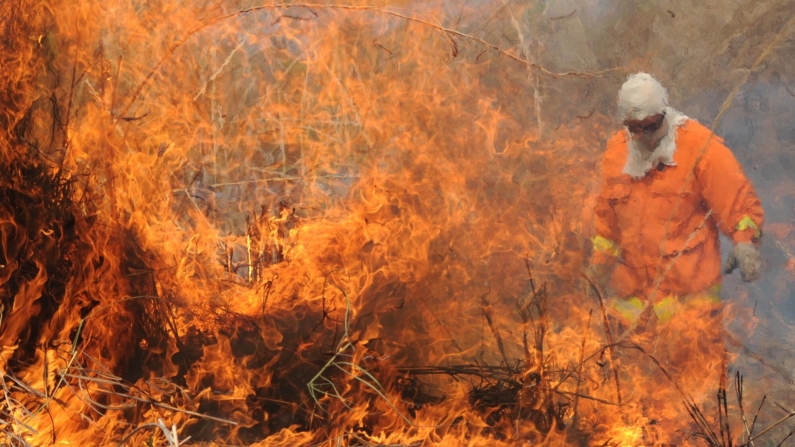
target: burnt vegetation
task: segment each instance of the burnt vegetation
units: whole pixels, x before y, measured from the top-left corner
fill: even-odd
[[[548,333],[559,323],[549,309],[558,304],[553,284],[540,283],[531,274],[528,260],[523,294],[502,299],[509,304],[510,316],[489,292],[470,297],[472,306],[479,309],[491,340],[488,355],[444,366],[417,364],[410,355],[389,359],[393,341],[363,335],[377,313],[390,306],[384,321],[398,328],[410,306],[421,306],[406,299],[405,284],[392,277],[382,291],[386,305],[370,304],[354,314],[339,272],[330,271],[321,299],[309,304],[294,291],[288,306],[271,306],[271,293],[281,278],[268,272],[270,266],[288,264],[289,233],[300,226],[303,219],[286,197],[245,216],[247,247],[224,246],[207,258],[228,275],[207,289],[209,306],[196,306],[182,297],[172,275],[179,261],[158,259],[140,240],[140,235],[119,223],[130,217],[113,206],[112,170],[65,173],[62,159],[52,159],[44,150],[57,146],[56,154],[69,150],[69,120],[79,112],[73,105],[74,88],[85,72],[75,64],[67,81],[53,74],[49,28],[25,0],[0,4],[0,51],[6,70],[27,76],[0,78],[0,252],[0,369],[3,375],[3,403],[0,407],[0,428],[8,444],[25,446],[29,420],[58,406],[68,410],[71,419],[52,420],[49,432],[52,444],[61,441],[62,423],[93,431],[109,446],[144,440],[151,446],[162,440],[168,444],[226,442],[255,443],[288,429],[312,433],[313,443],[326,442],[345,412],[356,406],[368,411],[335,445],[377,447],[381,420],[402,420],[410,431],[426,409],[442,408],[454,398],[439,382],[464,384],[467,404],[484,422],[486,427],[471,427],[476,434],[500,441],[522,439],[541,445],[556,437],[571,445],[592,445],[593,429],[578,418],[582,405],[617,407],[623,404],[612,350],[641,348],[612,340],[605,316],[604,331],[593,332],[590,316],[579,341],[561,349],[579,353],[579,362],[561,365],[549,351]],[[761,406],[752,419],[744,409],[742,377],[736,375],[734,385],[741,423],[732,425],[726,387],[719,389],[717,425],[691,401],[684,401],[698,431],[688,434],[711,447],[747,446],[791,419],[793,412],[776,403],[786,416],[762,430],[755,425]],[[219,211],[212,206],[213,189],[201,187],[201,166],[186,187],[186,198],[177,203],[175,220],[191,228],[201,219]],[[257,315],[243,315],[219,298],[221,292],[237,288],[255,289],[261,300]],[[519,321],[522,358],[512,357],[503,334],[509,331],[504,321]],[[494,172],[482,188],[487,201],[513,191]],[[35,102],[28,99],[36,72],[53,82],[51,94]],[[48,110],[50,132],[46,141],[35,140],[34,111]],[[452,57],[459,57],[459,42],[472,37],[442,29]],[[225,349],[233,361],[207,369],[202,362]],[[471,423],[460,415],[440,423],[440,432]],[[121,414],[118,426],[98,427],[97,421],[110,414]],[[597,397],[588,391],[600,387],[616,392],[615,401]],[[124,123],[139,124],[149,116],[144,112],[119,117]],[[439,259],[457,255],[452,244],[439,243]],[[402,212],[394,204],[371,224],[375,225]],[[586,339],[606,339],[598,350],[585,352]],[[604,304],[595,285],[598,300],[589,305],[604,316]],[[601,372],[599,384],[588,378],[586,366]],[[177,429],[162,422],[181,414],[178,440]],[[236,385],[248,387],[242,400],[234,394]],[[200,204],[197,215],[189,215],[192,200]],[[594,115],[594,111],[576,116],[580,123]],[[168,146],[160,144],[156,155],[162,159]],[[43,367],[31,373],[29,366],[40,360]],[[256,379],[262,370],[271,372],[267,380]],[[547,196],[532,205],[544,209]],[[94,59],[100,65],[102,50],[95,51]],[[368,242],[361,250],[373,250],[376,243]],[[106,219],[108,211],[126,215]],[[298,146],[285,148],[285,153],[299,152]],[[576,11],[552,19],[564,21]],[[545,253],[547,265],[557,253]],[[30,35],[39,40],[32,48]],[[570,252],[579,249],[574,239]],[[77,397],[67,403],[63,395]]]

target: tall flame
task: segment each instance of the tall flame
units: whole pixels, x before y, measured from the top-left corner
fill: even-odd
[[[9,41],[4,87],[21,92],[19,97],[3,97],[8,134],[3,140],[0,294],[2,298],[3,441],[23,445],[179,445],[185,441],[221,445],[517,445],[521,443],[620,445],[660,444],[689,423],[686,397],[711,411],[712,396],[726,365],[716,321],[694,309],[652,340],[629,337],[609,347],[599,304],[580,275],[588,257],[590,218],[601,146],[613,124],[603,105],[614,93],[593,93],[625,75],[629,68],[594,69],[593,57],[558,72],[538,62],[544,48],[533,27],[552,18],[538,1],[516,6],[436,2],[284,4],[128,0],[36,3],[22,0],[6,6]]]

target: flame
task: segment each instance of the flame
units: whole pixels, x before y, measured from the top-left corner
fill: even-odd
[[[20,98],[3,98],[16,133],[4,139],[2,192],[9,203],[0,208],[2,324],[0,366],[6,384],[1,440],[36,445],[178,445],[185,441],[218,445],[463,445],[572,444],[647,445],[664,443],[690,419],[682,402],[683,390],[699,405],[709,401],[726,367],[717,317],[693,308],[659,332],[625,338],[618,356],[611,358],[595,298],[586,294],[580,274],[585,264],[600,147],[613,123],[602,110],[571,117],[572,104],[556,98],[558,86],[589,91],[597,73],[555,74],[530,57],[529,33],[516,18],[538,16],[535,6],[523,6],[497,19],[528,48],[509,50],[513,37],[460,32],[481,25],[488,2],[451,9],[440,3],[306,5],[131,1],[31,2],[28,15],[17,15],[16,51],[3,82],[21,92]]]

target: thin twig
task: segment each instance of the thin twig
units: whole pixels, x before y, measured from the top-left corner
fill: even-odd
[[[618,67],[592,72],[553,72],[538,64],[522,58],[483,39],[421,19],[374,6],[337,5],[303,3],[304,4],[277,4],[263,5],[239,10],[229,14],[223,15],[202,24],[197,25],[189,31],[185,35],[170,46],[161,58],[152,68],[144,79],[134,91],[123,110],[119,115],[124,116],[154,75],[166,60],[170,59],[176,50],[186,43],[191,37],[204,29],[217,23],[226,20],[242,15],[263,10],[292,8],[325,9],[331,9],[351,11],[367,11],[396,17],[436,29],[447,35],[453,35],[477,42],[516,62],[554,78],[571,77],[596,77],[622,69]],[[118,123],[118,119],[113,124],[114,128]]]
[[[616,364],[616,357],[612,347],[614,345],[612,335],[607,317],[606,309],[602,295],[600,291],[593,281],[586,275],[582,274],[581,276],[587,281],[597,297],[599,302],[601,312],[609,348],[608,351],[611,358],[611,365],[615,381],[617,399],[618,403],[622,403],[619,377]]]
[[[321,9],[335,9],[353,11],[370,11],[400,18],[434,28],[440,31],[477,42],[523,65],[536,69],[542,73],[555,78],[575,76],[576,77],[597,77],[613,71],[619,70],[619,68],[614,68],[593,72],[563,72],[555,73],[539,65],[500,48],[496,45],[484,40],[462,32],[431,22],[378,7],[372,6],[337,5],[313,4],[298,4],[275,4],[258,6],[242,10],[220,17],[209,24],[228,19],[238,15],[261,10],[297,7]]]
[[[765,434],[772,430],[776,427],[794,416],[795,416],[795,412],[791,412],[785,416],[778,421],[767,428],[761,432],[757,435],[750,439],[749,438],[749,443],[752,442],[760,437]]]
[[[499,350],[506,365],[509,364],[508,358],[506,354],[504,344],[499,329],[494,321],[494,315],[493,317],[494,310],[484,294],[479,298],[479,302],[482,314],[483,314],[493,334]]]
[[[549,20],[558,20],[568,18],[573,16],[577,11],[577,9],[575,9],[569,13],[565,15],[553,17],[550,17]]]
[[[588,321],[586,325],[581,346],[579,361],[579,369],[576,388],[576,394],[574,402],[573,410],[575,421],[575,427],[577,423],[579,396],[581,379],[582,375],[582,371],[584,363],[583,361],[585,348],[588,332],[590,326],[593,309],[589,309],[589,314]]]
[[[777,447],[781,447],[786,440],[794,434],[795,434],[795,430],[792,430],[786,435],[778,445],[777,443]]]
[[[112,120],[115,116],[113,112],[115,105],[116,98],[118,87],[118,82],[123,60],[120,54],[117,61],[117,66],[116,73],[114,77],[113,88],[111,96],[110,106],[108,110],[110,111],[111,116]]]
[[[744,411],[742,397],[743,399],[743,380],[741,376],[738,371],[735,376],[735,387],[738,404],[742,422],[743,422],[745,429],[745,434],[743,434],[744,443],[745,443],[746,435],[749,440],[752,436],[751,431],[748,425],[746,417]],[[751,447],[755,447],[754,446],[753,442],[748,441],[748,443]]]
[[[765,402],[767,398],[767,395],[764,395],[762,401],[761,401],[753,420],[751,425],[750,432],[752,434],[758,417],[760,413],[761,409]]]
[[[610,401],[592,396],[587,395],[578,393],[564,391],[558,390],[557,393],[567,395],[575,396],[575,398],[582,398],[590,400],[613,406],[623,406],[623,404]]]

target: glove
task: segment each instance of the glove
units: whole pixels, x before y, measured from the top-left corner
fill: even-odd
[[[735,245],[726,262],[724,268],[724,273],[729,274],[739,267],[743,281],[750,282],[759,279],[761,270],[761,258],[759,250],[756,246],[751,243],[743,242]]]

